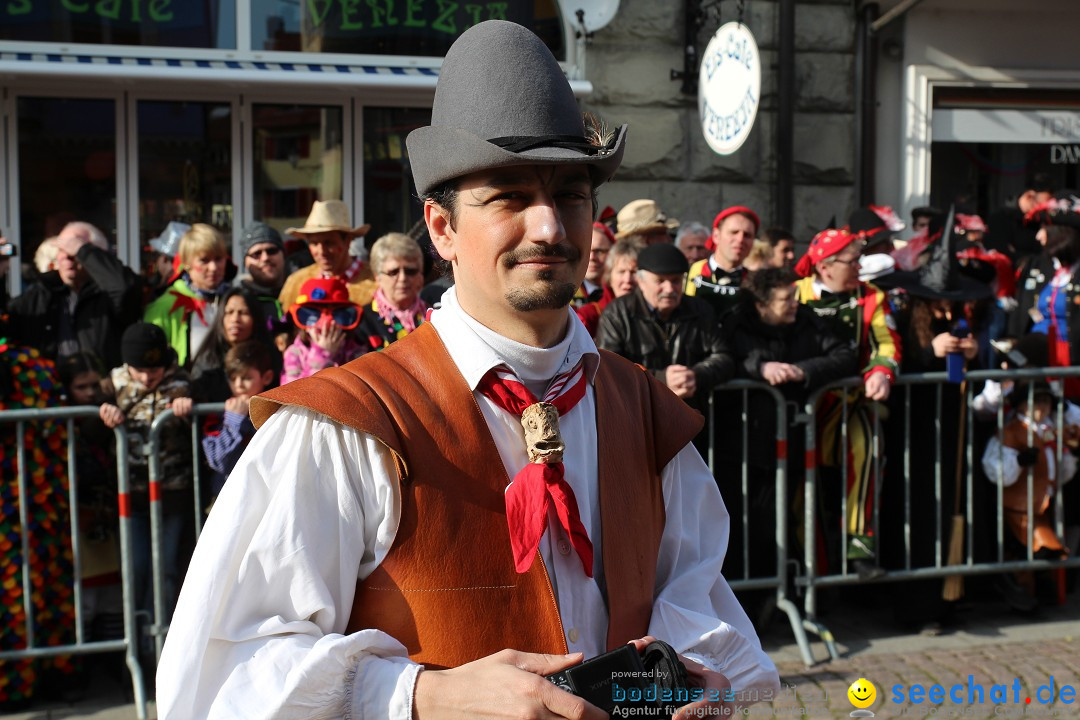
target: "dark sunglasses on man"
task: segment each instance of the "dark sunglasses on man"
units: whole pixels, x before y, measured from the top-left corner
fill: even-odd
[[[352,330],[359,324],[361,313],[360,308],[352,305],[338,306],[294,305],[290,310],[293,319],[298,327],[307,328],[312,328],[318,325],[323,317],[329,317],[331,321],[343,330]]]
[[[264,256],[271,257],[275,256],[281,253],[281,249],[275,246],[269,246],[269,247],[251,251],[247,253],[246,257],[252,259],[258,259]]]

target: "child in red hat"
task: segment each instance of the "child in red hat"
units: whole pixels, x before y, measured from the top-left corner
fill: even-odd
[[[309,279],[302,286],[294,304],[288,310],[298,331],[295,341],[284,351],[281,384],[309,376],[324,368],[342,365],[364,353],[366,349],[348,333],[359,324],[362,308],[350,300],[348,288],[339,277]]]

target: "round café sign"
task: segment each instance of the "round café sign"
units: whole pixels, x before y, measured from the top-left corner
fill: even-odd
[[[761,66],[757,44],[751,32],[741,23],[731,22],[720,27],[708,45],[701,64],[699,82],[699,112],[703,133],[708,144],[715,152],[724,155],[732,154],[744,143],[752,128],[760,101]]]

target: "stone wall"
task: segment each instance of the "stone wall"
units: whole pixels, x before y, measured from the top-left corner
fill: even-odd
[[[582,105],[612,124],[630,124],[627,153],[615,181],[601,189],[600,204],[618,207],[638,197],[653,197],[672,217],[709,223],[719,208],[742,203],[757,210],[767,226],[775,214],[777,3],[773,0],[745,0],[744,20],[758,41],[762,57],[762,99],[754,129],[744,145],[732,156],[720,156],[707,147],[699,126],[696,97],[682,95],[680,81],[670,80],[670,70],[683,68],[683,0],[622,0],[618,14],[609,26],[597,32],[588,44],[586,74],[595,91]],[[794,145],[794,232],[804,243],[834,215],[842,222],[852,208],[854,157],[853,115],[855,10],[851,0],[798,0],[796,10],[796,87]],[[703,23],[698,40],[699,56],[717,27],[736,18],[736,2],[723,1],[719,21],[714,11]]]

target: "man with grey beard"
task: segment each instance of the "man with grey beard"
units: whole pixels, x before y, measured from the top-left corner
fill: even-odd
[[[731,377],[734,372],[733,358],[725,352],[720,340],[714,312],[706,301],[683,295],[689,264],[682,252],[673,245],[657,244],[646,248],[638,255],[638,286],[633,293],[613,300],[601,316],[597,340],[598,347],[614,352],[647,368],[656,378],[693,407],[703,411],[713,387]]]

